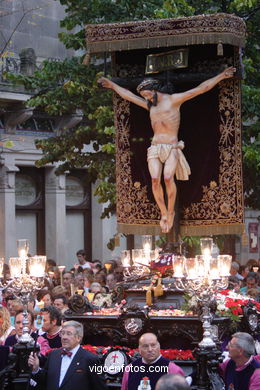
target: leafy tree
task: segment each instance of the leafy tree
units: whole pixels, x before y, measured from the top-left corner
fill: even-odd
[[[24,84],[27,89],[36,90],[37,94],[27,103],[45,110],[51,114],[61,115],[79,108],[83,110],[86,120],[81,126],[69,131],[65,129],[61,135],[45,140],[38,140],[36,145],[43,150],[44,156],[36,165],[42,166],[50,162],[61,161],[57,173],[75,167],[86,167],[89,179],[92,183],[99,179],[96,194],[101,202],[110,202],[103,216],[108,216],[115,206],[114,147],[114,136],[113,117],[110,91],[100,91],[96,84],[97,74],[101,69],[93,63],[87,66],[83,66],[83,56],[59,62],[45,61],[41,70],[31,77],[22,75],[16,76],[11,76],[12,80]],[[260,63],[258,45],[259,8],[256,0],[188,0],[150,0],[143,2],[135,0],[60,0],[61,4],[65,6],[67,15],[61,22],[61,26],[68,31],[60,33],[60,38],[67,48],[85,51],[85,35],[84,28],[86,24],[173,17],[182,16],[189,16],[194,14],[222,12],[234,13],[244,18],[247,24],[248,36],[244,56],[245,74],[246,78],[243,84],[243,107],[244,129],[243,143],[245,174],[245,188],[247,205],[260,209],[260,202],[259,189],[256,185],[259,181],[260,165],[259,130],[259,67]],[[92,146],[93,150],[85,153],[83,146],[87,144]]]

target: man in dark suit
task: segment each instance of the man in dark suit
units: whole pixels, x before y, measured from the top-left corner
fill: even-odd
[[[32,367],[33,378],[39,383],[44,385],[47,390],[64,390],[87,389],[103,390],[108,389],[101,374],[97,374],[98,360],[96,356],[85,350],[79,345],[83,337],[83,326],[79,322],[73,321],[67,321],[62,325],[61,335],[62,349],[52,350],[49,355],[44,369],[39,369],[39,360],[36,354],[31,353],[27,363]]]

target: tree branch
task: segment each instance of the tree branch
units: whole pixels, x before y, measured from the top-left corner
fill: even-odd
[[[11,34],[8,39],[5,38],[2,32],[1,33],[5,42],[3,47],[0,52],[0,58],[2,57],[9,44],[12,39],[13,35],[14,35],[18,28],[21,24],[26,16],[30,13],[37,10],[44,8],[42,7],[37,7],[25,10],[24,7],[23,3],[22,5],[22,10],[23,14],[20,19],[15,26]],[[12,14],[15,12],[19,12],[21,10],[17,11],[19,10],[15,11]],[[2,15],[5,16],[7,15]]]

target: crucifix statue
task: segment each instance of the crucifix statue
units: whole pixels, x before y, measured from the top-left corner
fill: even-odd
[[[178,134],[180,122],[180,108],[183,103],[193,98],[210,90],[223,80],[232,77],[237,70],[233,67],[228,67],[216,76],[209,79],[203,82],[196,87],[185,92],[169,94],[160,91],[162,87],[160,81],[151,78],[143,80],[137,87],[138,96],[127,89],[104,77],[100,78],[98,81],[103,87],[111,89],[123,98],[149,111],[151,124],[154,134],[151,145],[148,149],[147,154],[148,167],[151,177],[153,194],[161,214],[160,226],[163,233],[167,233],[171,230],[174,220],[174,208],[176,197],[176,186],[174,176],[179,180],[188,180],[191,171],[182,151],[184,147],[184,143],[178,140]],[[167,206],[166,204],[163,189],[161,183],[161,178],[162,170],[167,194]]]

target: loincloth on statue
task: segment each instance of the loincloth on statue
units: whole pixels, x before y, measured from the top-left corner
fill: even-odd
[[[180,141],[176,144],[153,144],[148,148],[147,153],[147,161],[150,159],[158,159],[162,162],[160,163],[165,163],[169,157],[172,150],[174,149],[177,151],[178,157],[178,162],[176,170],[176,176],[177,180],[189,180],[189,176],[191,172],[189,165],[182,151],[184,147],[184,141]]]

